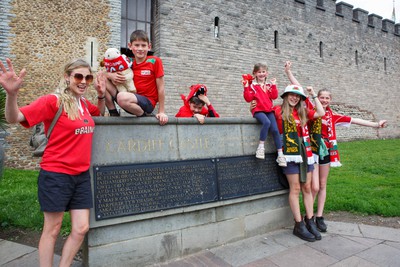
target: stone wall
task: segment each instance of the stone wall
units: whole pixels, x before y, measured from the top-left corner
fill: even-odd
[[[292,60],[294,73],[303,86],[312,85],[317,90],[324,87],[332,89],[335,104],[344,108],[341,112],[345,113],[349,107],[359,111],[355,115],[378,120],[387,118],[390,127],[378,131],[371,129],[352,131],[340,130],[339,140],[350,140],[362,138],[387,138],[400,136],[400,114],[397,102],[400,64],[400,25],[361,9],[356,9],[343,2],[336,4],[334,0],[287,0],[219,1],[170,0],[156,2],[154,13],[154,52],[163,59],[165,69],[166,93],[166,110],[170,118],[174,116],[182,104],[179,94],[188,94],[190,84],[204,83],[208,86],[210,99],[222,117],[250,117],[249,106],[242,97],[241,74],[251,72],[255,62],[266,62],[269,67],[270,77],[277,77],[280,93],[288,83],[283,71],[285,60]],[[19,104],[24,105],[40,95],[52,92],[59,82],[62,67],[70,58],[83,57],[92,63],[95,71],[107,46],[119,46],[120,12],[120,1],[46,1],[2,1],[0,28],[0,61],[7,57],[12,58],[17,72],[24,67],[28,73],[20,93]],[[32,158],[28,143],[30,132],[17,125],[9,129],[6,166],[20,168],[37,168],[38,159]],[[215,23],[218,17],[218,37],[215,36]],[[279,98],[274,104],[280,104]]]
[[[111,9],[109,3],[104,1],[7,1],[0,14],[8,19],[8,24],[1,27],[6,31],[0,33],[1,38],[6,40],[7,48],[2,50],[0,61],[8,57],[12,59],[17,73],[24,67],[27,72],[23,87],[20,91],[18,101],[21,106],[29,103],[38,96],[54,92],[60,81],[64,66],[70,59],[80,57],[87,59],[92,65],[96,69],[100,57],[110,42],[114,45],[119,45],[119,39],[116,43],[110,41],[111,37],[116,38],[116,34],[112,35],[111,30],[119,30],[120,18],[110,15]],[[31,169],[37,168],[40,159],[32,158],[29,143],[30,130],[25,129],[19,125],[12,125],[9,130],[10,134],[7,140],[8,146],[6,158],[7,167]],[[91,88],[87,98],[91,99],[95,90]],[[91,47],[97,48],[91,52]],[[117,23],[117,27],[112,25]]]

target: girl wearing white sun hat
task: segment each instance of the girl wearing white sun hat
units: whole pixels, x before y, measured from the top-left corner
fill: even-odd
[[[286,176],[289,184],[289,203],[295,222],[293,234],[304,240],[312,242],[316,240],[320,240],[321,236],[316,227],[313,217],[313,201],[311,189],[311,183],[314,160],[312,154],[307,125],[307,121],[323,116],[323,109],[321,103],[316,103],[316,110],[308,109],[304,102],[307,98],[302,87],[295,84],[286,87],[282,95],[283,100],[282,105],[275,107],[275,114],[278,127],[283,139],[283,150],[287,163],[287,167],[282,168],[283,172]],[[306,217],[304,221],[301,214],[299,201],[300,191],[302,192],[304,205],[306,213]],[[307,87],[307,92],[312,95],[316,95],[312,87]]]

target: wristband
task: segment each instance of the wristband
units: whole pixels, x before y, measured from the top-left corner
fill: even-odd
[[[98,96],[97,99],[100,100],[105,99],[105,96],[101,97]]]
[[[314,99],[318,97],[317,95],[313,96],[312,95],[312,99]]]

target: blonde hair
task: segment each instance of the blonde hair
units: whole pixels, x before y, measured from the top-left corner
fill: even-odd
[[[67,113],[69,119],[72,120],[79,119],[80,115],[76,100],[76,97],[72,93],[69,87],[69,84],[67,84],[67,87],[60,88],[57,90],[59,95],[57,105],[58,107],[62,103],[64,111]],[[67,63],[64,67],[64,75],[70,76],[73,70],[80,68],[87,68],[92,75],[92,71],[90,66],[85,60],[81,59],[74,59]],[[65,83],[65,78],[64,81]]]
[[[293,108],[297,110],[300,121],[301,126],[304,127],[307,123],[308,120],[307,115],[307,111],[303,100],[300,97],[300,101],[296,104],[296,106],[292,108],[287,100],[288,94],[285,94],[282,105],[281,109],[282,111],[282,119],[285,120],[289,122],[293,122],[293,117],[291,116],[293,109]]]

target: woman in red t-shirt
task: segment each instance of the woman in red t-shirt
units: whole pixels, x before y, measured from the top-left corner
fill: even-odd
[[[0,83],[6,92],[5,118],[10,123],[20,123],[25,127],[31,127],[41,122],[44,123],[46,133],[60,106],[62,107],[62,112],[54,127],[43,155],[38,181],[38,196],[41,209],[44,213],[44,223],[39,245],[39,256],[40,266],[52,266],[53,262],[55,242],[60,231],[65,211],[69,211],[71,219],[71,232],[64,245],[60,262],[60,266],[70,266],[83,241],[85,235],[89,228],[89,210],[93,207],[89,169],[94,122],[91,116],[98,116],[104,113],[105,105],[105,77],[101,74],[97,76],[97,83],[95,87],[98,95],[98,102],[95,106],[83,97],[93,79],[90,65],[82,59],[73,60],[65,66],[63,79],[65,80],[66,86],[60,90],[60,94],[51,94],[40,97],[29,105],[19,108],[17,102],[17,94],[22,85],[26,73],[24,69],[17,75],[14,70],[10,59],[6,59],[8,66],[8,71],[0,60]]]

